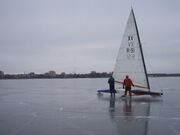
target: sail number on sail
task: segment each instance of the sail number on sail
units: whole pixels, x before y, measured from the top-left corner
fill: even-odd
[[[133,42],[133,38],[135,38],[131,35],[132,36],[128,36],[128,45],[126,49],[127,57],[127,59],[132,60],[130,59],[135,59],[135,48]]]

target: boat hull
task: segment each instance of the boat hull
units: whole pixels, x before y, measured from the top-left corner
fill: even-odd
[[[161,92],[154,92],[150,91],[136,90],[131,90],[132,93],[137,96],[140,95],[138,96],[143,95],[147,95],[156,96],[160,96],[164,94]],[[99,90],[96,92],[101,93],[111,93],[109,89],[105,89],[103,90]],[[120,92],[116,90],[115,93],[119,93]]]
[[[160,96],[164,94],[161,92],[154,92],[150,91],[136,90],[131,90],[132,93],[136,95],[147,95],[156,96]]]

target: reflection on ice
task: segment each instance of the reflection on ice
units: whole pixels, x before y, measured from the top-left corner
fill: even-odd
[[[141,102],[136,101],[136,97],[135,100],[132,96],[132,98],[125,97],[127,98],[113,97],[109,96],[109,113],[111,119],[115,122],[117,127],[117,131],[121,134],[127,135],[133,133],[135,133],[139,135],[145,135],[147,134],[148,126],[148,119],[138,119],[139,116],[145,117],[149,117],[150,111],[150,100],[143,98],[147,100],[145,100],[145,104],[141,104]],[[108,98],[106,97],[99,97],[99,99],[103,100],[107,100]]]
[[[120,102],[116,108],[114,116],[116,117],[115,120],[117,125],[117,129],[119,133],[127,135],[129,134],[136,133],[138,135],[145,135],[147,134],[148,126],[148,120],[138,120],[137,121],[136,116],[140,115],[143,116],[149,116],[150,110],[150,101],[148,104],[144,105],[134,102],[131,101],[134,99],[129,98],[125,98],[121,100],[120,101]],[[117,117],[115,116],[124,116],[122,117]],[[119,119],[118,121],[116,120]]]
[[[111,95],[109,107],[109,111],[115,111],[115,97],[114,96],[112,97]]]

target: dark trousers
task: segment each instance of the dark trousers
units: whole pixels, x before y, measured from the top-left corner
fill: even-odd
[[[129,92],[129,95],[132,96],[131,93],[131,87],[125,87],[125,91],[124,95],[127,95],[127,92]]]
[[[116,92],[114,86],[115,85],[110,85],[110,89],[111,97],[113,94],[114,96]]]

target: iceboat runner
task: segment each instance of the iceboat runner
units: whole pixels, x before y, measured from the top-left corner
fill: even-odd
[[[150,87],[146,69],[146,67],[144,59],[143,52],[140,39],[138,30],[134,13],[133,9],[132,8],[126,25],[126,26],[124,34],[122,40],[121,44],[116,61],[115,67],[113,72],[113,76],[114,78],[116,83],[121,84],[122,84],[125,77],[127,75],[131,78],[134,84],[134,86],[131,91],[134,95],[145,95],[160,96],[164,94],[161,92],[154,92],[150,90]],[[105,93],[109,93],[111,91],[107,90],[98,90],[98,93],[105,92]]]

